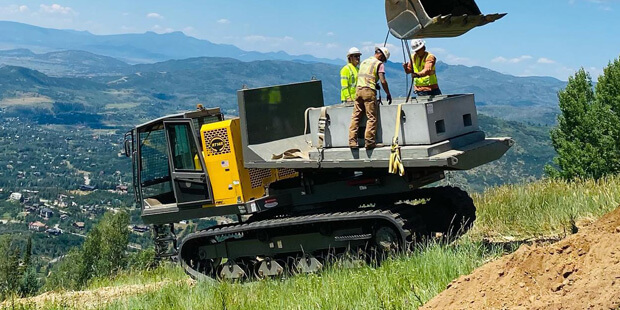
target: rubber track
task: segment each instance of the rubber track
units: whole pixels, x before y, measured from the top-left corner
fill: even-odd
[[[200,245],[209,244],[209,240],[219,236],[224,236],[264,229],[283,228],[292,226],[318,223],[381,219],[390,222],[399,232],[401,236],[401,246],[406,247],[415,241],[417,232],[423,234],[428,233],[425,228],[418,232],[418,229],[425,226],[424,222],[429,220],[425,217],[440,214],[439,210],[433,210],[437,205],[433,206],[432,201],[429,207],[421,210],[406,204],[394,205],[398,200],[410,200],[423,198],[440,199],[434,203],[449,204],[456,208],[455,211],[462,216],[466,216],[470,221],[459,234],[464,233],[475,219],[475,208],[472,200],[466,192],[458,188],[448,186],[431,188],[419,189],[403,195],[394,195],[392,199],[387,199],[375,208],[368,210],[357,210],[346,212],[336,212],[318,213],[309,215],[289,216],[282,214],[283,217],[255,220],[251,218],[247,222],[210,228],[189,235],[184,238],[179,249],[179,257],[183,254],[183,246],[190,240],[205,238],[204,242],[199,242]],[[183,257],[178,258],[187,272],[195,277],[204,277],[207,276],[191,268]]]
[[[264,220],[248,223],[235,224],[223,227],[219,227],[208,229],[188,235],[182,242],[179,251],[181,256],[183,252],[183,247],[188,241],[203,238],[207,241],[212,238],[263,229],[281,228],[288,227],[295,225],[307,225],[316,223],[339,222],[365,220],[385,220],[393,224],[398,230],[401,236],[401,241],[406,242],[411,233],[408,229],[405,229],[406,223],[406,219],[401,218],[399,214],[383,209],[374,210],[343,212],[326,213],[284,218]],[[190,267],[186,262],[186,258],[180,257],[180,261],[187,272],[195,277],[203,277],[205,275]],[[206,242],[201,242],[198,244],[209,244]]]

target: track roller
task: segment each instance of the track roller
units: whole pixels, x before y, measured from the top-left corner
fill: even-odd
[[[245,270],[245,265],[241,266],[232,260],[220,265],[217,275],[220,280],[240,280],[246,278],[247,274]]]
[[[294,266],[296,271],[299,273],[315,273],[321,270],[323,266],[323,264],[316,258],[311,255],[307,254],[306,254],[301,257],[297,259]]]
[[[268,257],[267,258],[257,263],[258,267],[256,271],[256,276],[259,278],[274,277],[281,276],[284,271],[284,267],[278,262]]]

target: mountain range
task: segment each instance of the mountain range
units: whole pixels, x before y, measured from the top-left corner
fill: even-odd
[[[137,34],[95,35],[86,31],[64,30],[46,28],[10,21],[0,21],[0,49],[27,49],[40,53],[70,50],[79,50],[112,57],[122,60],[128,63],[145,63],[161,61],[172,59],[182,59],[196,57],[229,57],[245,61],[264,60],[284,60],[306,62],[317,62],[337,64],[338,60],[319,58],[309,55],[292,55],[282,52],[276,52],[264,53],[242,50],[232,45],[224,44],[218,44],[188,36],[181,32],[175,32],[160,34],[149,32]]]
[[[235,91],[244,85],[256,87],[302,81],[315,77],[323,81],[326,104],[339,102],[339,90],[338,71],[343,61],[316,58],[308,55],[294,56],[283,52],[271,53],[248,52],[231,45],[217,44],[187,36],[180,32],[161,34],[150,32],[139,34],[97,35],[82,31],[51,29],[13,22],[0,21],[0,47],[13,49],[0,51],[0,64],[20,66],[39,71],[50,77],[76,77],[101,84],[114,90],[123,89],[140,94],[142,101],[154,100],[153,104],[162,98],[175,98],[171,107],[192,108],[197,101],[222,106],[235,113]],[[481,67],[469,67],[438,62],[437,69],[441,89],[445,93],[475,93],[479,112],[505,119],[547,125],[554,124],[558,114],[557,92],[567,84],[552,77],[517,77],[497,72]],[[386,74],[394,96],[406,96],[410,84],[399,63],[387,63]],[[121,99],[102,100],[108,104],[127,104],[128,96]],[[74,98],[68,95],[65,101]]]

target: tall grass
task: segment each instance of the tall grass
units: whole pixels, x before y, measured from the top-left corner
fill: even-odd
[[[300,275],[285,279],[274,279],[245,283],[223,283],[201,282],[191,285],[181,279],[187,279],[180,267],[173,265],[166,265],[151,271],[126,273],[111,279],[95,279],[88,284],[92,290],[104,287],[163,282],[160,289],[122,298],[100,306],[107,309],[302,309],[414,309],[430,299],[443,290],[450,281],[503,254],[503,245],[484,243],[484,239],[498,240],[516,238],[523,239],[544,236],[555,236],[570,233],[582,220],[595,219],[617,207],[620,203],[620,176],[595,181],[585,180],[570,183],[557,180],[547,180],[521,185],[510,185],[489,189],[485,193],[472,195],[478,209],[476,223],[467,235],[454,244],[447,244],[439,242],[422,245],[410,253],[387,261],[378,267],[366,266],[355,269],[330,268],[316,275]],[[45,309],[75,308],[76,303],[57,303],[45,304]]]
[[[165,263],[158,268],[150,270],[133,270],[122,273],[112,277],[98,278],[92,279],[89,283],[87,289],[92,290],[105,287],[113,287],[131,285],[142,285],[157,282],[166,281],[173,282],[187,279],[187,275],[182,268],[176,268],[178,265],[171,263]]]
[[[480,243],[470,243],[451,245],[433,243],[418,248],[405,256],[383,262],[381,266],[375,268],[368,266],[351,269],[332,268],[318,274],[300,275],[284,280],[273,279],[247,283],[225,283],[199,282],[193,287],[179,282],[171,284],[158,291],[151,292],[119,301],[105,307],[109,309],[210,309],[407,309],[416,308],[443,290],[449,282],[460,275],[468,273],[486,261],[500,255],[503,251],[497,247],[486,248]]]
[[[592,180],[579,180],[572,182],[548,179],[522,185],[507,185],[487,190],[485,193],[472,195],[477,208],[477,219],[468,237],[476,241],[486,237],[495,238],[507,237],[520,238],[534,238],[544,236],[555,236],[569,233],[574,230],[575,222],[582,220],[593,220],[614,209],[620,204],[620,176],[613,176],[596,181]]]

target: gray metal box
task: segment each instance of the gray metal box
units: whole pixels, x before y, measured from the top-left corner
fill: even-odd
[[[433,144],[451,138],[479,130],[476,110],[473,93],[472,94],[455,95],[428,97],[418,97],[405,104],[403,99],[397,99],[390,105],[383,105],[379,106],[378,118],[377,143],[390,144],[394,135],[398,104],[402,102],[402,118],[399,140],[399,145],[424,145]],[[353,110],[352,106],[337,105],[327,107],[328,121],[325,130],[325,147],[348,147],[349,127]],[[308,114],[308,126],[313,146],[318,146],[318,127],[320,108],[312,108]],[[364,117],[361,122],[358,134],[359,143],[362,147],[366,118]]]

